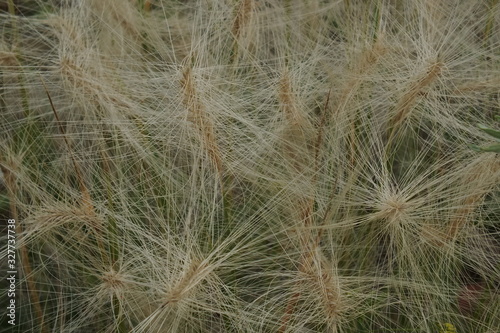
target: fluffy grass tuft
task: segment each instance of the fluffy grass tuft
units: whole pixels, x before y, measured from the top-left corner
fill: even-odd
[[[17,269],[16,326],[12,329],[6,321],[6,297],[0,302],[3,328],[16,332],[410,332],[465,332],[490,333],[500,326],[500,254],[499,201],[500,163],[495,153],[470,150],[490,143],[500,109],[500,9],[498,1],[283,1],[252,1],[88,0],[72,1],[38,0],[0,3],[0,218],[16,218]],[[7,246],[2,246],[2,270],[7,273]]]

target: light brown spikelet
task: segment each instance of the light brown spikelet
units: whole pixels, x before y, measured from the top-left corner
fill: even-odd
[[[307,156],[310,153],[308,145],[312,137],[312,126],[309,120],[302,110],[297,102],[295,94],[293,90],[290,75],[287,70],[283,72],[279,85],[279,91],[278,96],[282,115],[284,122],[283,140],[284,146],[284,152],[289,161],[294,167],[297,172],[302,173],[305,171],[312,156]]]
[[[8,51],[0,51],[0,66],[11,67],[16,66],[19,64],[16,53]]]
[[[195,260],[191,263],[189,267],[182,275],[172,288],[167,292],[166,301],[162,306],[163,307],[177,303],[183,300],[186,296],[190,294],[193,289],[198,285],[209,275],[212,270],[206,261],[200,262]]]
[[[235,38],[238,39],[240,38],[244,30],[248,25],[251,19],[253,9],[255,5],[253,0],[241,0],[233,25],[232,29],[232,33]]]
[[[200,133],[203,146],[216,171],[219,176],[219,180],[222,181],[223,165],[221,154],[216,140],[215,131],[213,123],[201,102],[197,92],[191,67],[186,66],[183,72],[183,76],[181,80],[181,84],[183,92],[183,102],[188,111],[188,120],[194,124]]]
[[[424,89],[431,85],[442,73],[444,66],[443,62],[436,61],[431,64],[423,75],[421,75],[412,82],[410,84],[396,106],[396,112],[394,116],[391,120],[389,128],[392,128],[392,137],[404,121],[410,116],[412,109],[418,98],[424,91]]]
[[[448,239],[455,239],[462,230],[466,227],[467,223],[474,220],[474,213],[478,207],[482,204],[487,194],[493,189],[500,179],[500,163],[493,155],[487,158],[481,157],[472,163],[466,170],[462,185],[465,192],[458,203],[458,207],[452,216],[448,225],[447,236]]]

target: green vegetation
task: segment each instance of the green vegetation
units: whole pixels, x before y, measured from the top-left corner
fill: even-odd
[[[480,147],[475,145],[471,145],[471,148],[477,151],[490,152],[494,152],[499,153],[500,151],[500,144],[495,144],[485,147]],[[500,131],[490,128],[482,124],[478,124],[478,128],[482,130],[484,132],[488,134],[500,142]],[[496,116],[496,120],[500,120],[500,116]]]

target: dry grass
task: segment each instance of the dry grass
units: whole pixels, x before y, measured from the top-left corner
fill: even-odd
[[[487,145],[491,138],[475,126],[481,122],[495,128],[494,115],[499,113],[500,39],[499,1],[336,1],[211,1],[129,0],[61,2],[38,0],[33,15],[20,16],[10,1],[10,13],[0,12],[0,148],[2,218],[16,218],[19,260],[18,325],[13,331],[102,332],[386,332],[407,331],[435,333],[450,323],[460,332],[491,333],[499,324],[498,284],[500,277],[498,206],[500,167],[497,155],[473,152],[467,144]]]

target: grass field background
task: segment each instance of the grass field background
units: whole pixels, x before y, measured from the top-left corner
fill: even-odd
[[[257,1],[88,0],[4,1],[0,1],[0,213],[2,220],[16,219],[16,264],[19,272],[16,293],[16,327],[8,324],[6,295],[0,299],[1,330],[8,332],[336,332],[496,333],[500,325],[500,253],[499,200],[500,162],[496,153],[476,151],[469,146],[489,147],[495,140],[477,125],[499,130],[500,105],[500,2],[496,0]],[[7,286],[7,226],[2,233],[2,283]]]

